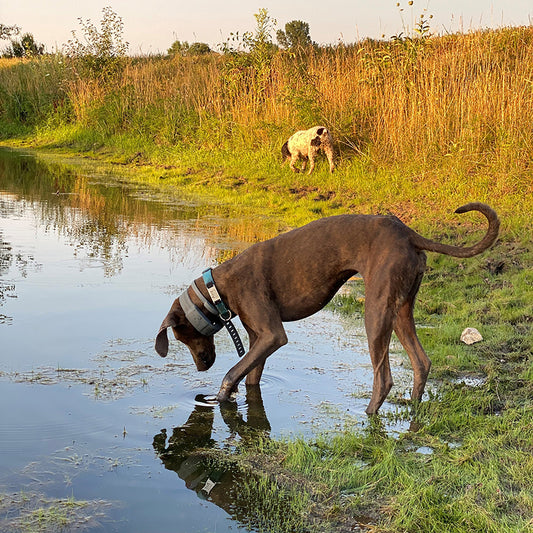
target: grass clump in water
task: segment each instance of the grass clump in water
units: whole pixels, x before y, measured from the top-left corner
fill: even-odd
[[[35,532],[48,533],[66,531],[84,531],[100,526],[102,520],[106,519],[106,513],[112,504],[104,501],[91,501],[77,500],[73,497],[62,499],[50,499],[39,493],[33,492],[0,493],[0,530],[15,533],[31,533]]]

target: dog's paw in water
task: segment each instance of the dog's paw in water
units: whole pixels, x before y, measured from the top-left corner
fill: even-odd
[[[218,401],[216,395],[210,395],[198,394],[195,398],[195,404],[199,406],[209,407],[213,407],[217,406],[219,402]]]

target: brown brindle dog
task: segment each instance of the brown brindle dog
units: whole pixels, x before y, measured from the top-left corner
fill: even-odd
[[[247,385],[259,385],[266,358],[288,341],[282,322],[299,320],[315,313],[326,305],[344,283],[356,273],[360,273],[365,283],[365,324],[374,376],[371,400],[366,410],[368,414],[376,413],[393,385],[389,361],[389,345],[393,329],[410,358],[414,375],[412,399],[421,400],[431,364],[416,335],[413,311],[415,300],[426,266],[425,250],[462,258],[475,256],[490,247],[497,238],[500,224],[496,213],[487,204],[470,203],[457,209],[456,213],[479,211],[488,219],[488,229],[482,240],[468,248],[437,243],[421,236],[393,216],[363,215],[343,215],[320,219],[266,241],[255,244],[243,252],[213,269],[213,278],[222,299],[234,314],[238,315],[249,336],[249,350],[225,376],[217,396],[219,402],[227,401],[245,375]],[[207,370],[215,361],[214,335],[199,333],[187,318],[180,302],[177,298],[162,324],[156,339],[155,350],[164,358],[168,351],[167,327],[172,327],[175,337],[189,347],[198,370]],[[191,302],[216,321],[190,286],[188,292]],[[202,277],[194,281],[205,298],[210,299]]]

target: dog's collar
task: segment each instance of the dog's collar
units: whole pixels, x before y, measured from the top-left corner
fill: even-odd
[[[226,306],[219,294],[214,282],[212,274],[212,269],[208,268],[202,274],[203,279],[208,292],[211,299],[222,320],[229,321],[232,317],[232,313]]]
[[[192,301],[188,293],[188,288],[180,295],[178,299],[187,319],[197,332],[206,336],[213,335],[222,329],[223,325],[218,319],[212,320],[207,317]],[[214,309],[212,305],[206,301],[201,303],[207,304],[206,308],[211,312],[210,308]],[[193,281],[193,289],[197,288]],[[214,315],[217,315],[216,310],[215,311]]]
[[[238,332],[233,324],[231,320],[232,316],[232,312],[230,310],[225,304],[219,294],[212,275],[212,271],[209,267],[201,274],[212,302],[216,309],[220,318],[223,322],[234,344],[240,358],[246,353],[244,348]]]
[[[230,335],[240,358],[244,355],[245,350],[237,330],[231,321],[232,313],[222,300],[217,290],[212,276],[211,269],[207,269],[202,275],[205,284],[213,303],[210,303],[201,292],[194,281],[190,286],[197,296],[206,310],[217,318],[212,319],[208,318],[204,312],[197,306],[192,301],[188,293],[188,289],[181,294],[178,299],[186,318],[198,333],[207,336],[213,335],[225,327]]]

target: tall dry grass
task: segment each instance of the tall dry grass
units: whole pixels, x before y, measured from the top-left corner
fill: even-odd
[[[517,28],[493,32],[480,32],[416,41],[394,41],[380,45],[355,47],[347,50],[337,49],[333,55],[324,53],[309,57],[309,74],[321,99],[321,115],[347,144],[352,141],[371,147],[371,153],[381,160],[403,160],[414,157],[419,159],[461,151],[476,158],[491,153],[501,156],[512,147],[514,156],[519,151],[526,160],[531,156],[531,130],[529,118],[533,94],[533,28]]]
[[[259,60],[252,55],[161,58],[139,58],[128,61],[119,75],[106,81],[77,76],[75,63],[64,64],[62,57],[21,64],[10,63],[0,70],[0,121],[54,127],[60,122],[78,125],[103,139],[118,133],[139,136],[161,145],[189,144],[210,149],[222,145],[254,148],[278,146],[280,140],[295,129],[323,123],[332,129],[344,153],[354,152],[380,164],[415,161],[427,164],[438,158],[459,156],[474,168],[489,161],[505,167],[525,167],[531,159],[533,135],[530,122],[533,94],[533,27],[519,27],[419,39],[361,42],[354,45],[329,48],[312,48],[301,53],[279,52]]]

